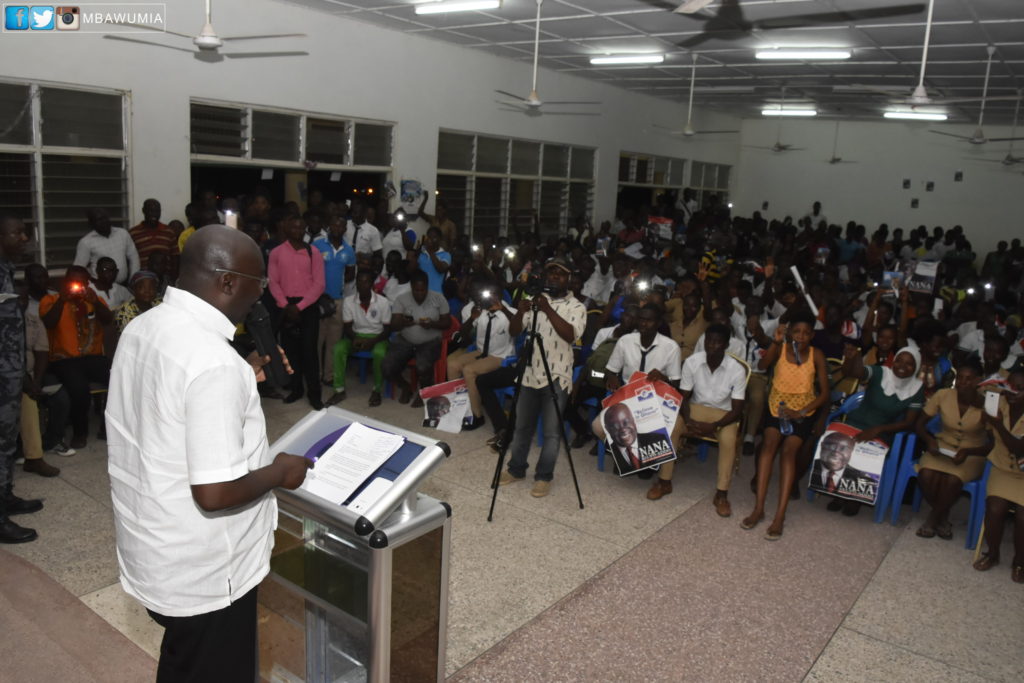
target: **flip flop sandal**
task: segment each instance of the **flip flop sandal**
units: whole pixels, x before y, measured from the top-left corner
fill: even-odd
[[[777,541],[781,539],[783,532],[781,531],[773,531],[769,529],[765,534],[764,539],[770,541]]]
[[[936,530],[930,527],[920,526],[916,532],[916,536],[923,538],[932,538],[936,536]]]
[[[741,528],[745,530],[749,530],[755,528],[763,519],[763,515],[751,523],[748,523],[747,519],[742,520],[740,523]]]
[[[998,558],[994,558],[989,553],[984,553],[978,560],[973,563],[973,568],[978,571],[986,571],[999,564]]]
[[[950,540],[953,538],[953,534],[951,526],[948,522],[943,525],[936,526],[935,533],[940,539],[946,540]]]
[[[1014,565],[1011,572],[1011,579],[1016,583],[1024,583],[1024,565]]]

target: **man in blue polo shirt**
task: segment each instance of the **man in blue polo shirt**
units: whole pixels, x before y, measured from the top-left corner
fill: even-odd
[[[342,317],[342,304],[344,284],[354,279],[356,262],[355,251],[344,239],[346,221],[340,216],[333,216],[328,224],[327,237],[318,239],[313,242],[313,247],[319,251],[324,263],[325,293],[333,298],[336,304],[334,315],[321,321],[317,349],[318,354],[321,358],[322,380],[325,384],[333,384],[333,348],[341,338],[343,326]]]
[[[442,294],[442,287],[445,275],[450,268],[452,261],[451,254],[441,248],[442,233],[438,227],[434,226],[427,231],[418,258],[418,266],[428,277],[428,289]]]

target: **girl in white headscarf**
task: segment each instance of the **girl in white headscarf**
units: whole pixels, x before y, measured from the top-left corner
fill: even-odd
[[[847,415],[846,423],[862,431],[855,437],[857,441],[880,440],[891,444],[895,433],[913,429],[924,402],[923,383],[917,376],[921,361],[919,351],[910,347],[901,348],[895,355],[892,368],[881,366],[864,366],[859,350],[849,345],[845,353],[844,374],[849,377],[855,377],[866,385],[862,403]],[[859,511],[860,503],[835,499],[827,508],[834,511],[841,509],[846,516],[853,516]],[[886,459],[896,457],[890,452]]]

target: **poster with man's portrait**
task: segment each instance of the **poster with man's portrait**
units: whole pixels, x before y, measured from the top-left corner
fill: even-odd
[[[464,379],[459,379],[423,388],[419,391],[420,395],[424,402],[424,414],[423,426],[453,433],[461,432],[463,421],[470,410],[468,390]]]
[[[603,408],[600,418],[606,434],[607,446],[620,476],[625,476],[677,459],[670,437],[670,428],[666,427],[663,400],[651,382],[643,379],[636,382],[631,382],[621,387],[602,402]]]
[[[818,443],[810,472],[808,488],[820,493],[872,505],[876,502],[878,487],[888,448],[884,442],[877,440],[857,442],[856,437],[860,430],[842,423],[833,423],[828,426]]]

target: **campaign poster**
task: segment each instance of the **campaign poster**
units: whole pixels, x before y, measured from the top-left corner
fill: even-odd
[[[682,399],[682,394],[667,383],[660,381],[655,381],[651,383],[661,402],[661,408],[665,423],[665,426],[670,436],[675,425],[681,407]],[[642,372],[636,371],[628,381],[633,382],[646,379],[647,374]]]
[[[458,379],[421,389],[419,393],[424,402],[424,415],[423,426],[453,433],[461,432],[463,422],[470,410],[468,390],[464,379]]]
[[[937,276],[938,262],[930,261],[918,261],[915,266],[914,269],[907,282],[907,288],[912,292],[917,292],[930,294],[934,292]]]
[[[665,416],[662,399],[651,382],[642,380],[624,385],[602,401],[603,408],[600,418],[606,433],[607,445],[620,476],[625,476],[677,459],[670,437],[670,429],[666,427]]]
[[[884,442],[877,440],[858,442],[854,438],[861,431],[843,423],[831,423],[818,442],[807,487],[814,491],[870,505],[875,505],[878,492],[878,487],[888,448]]]
[[[650,233],[657,239],[672,241],[673,236],[673,219],[666,217],[654,216],[650,216],[648,225]]]

